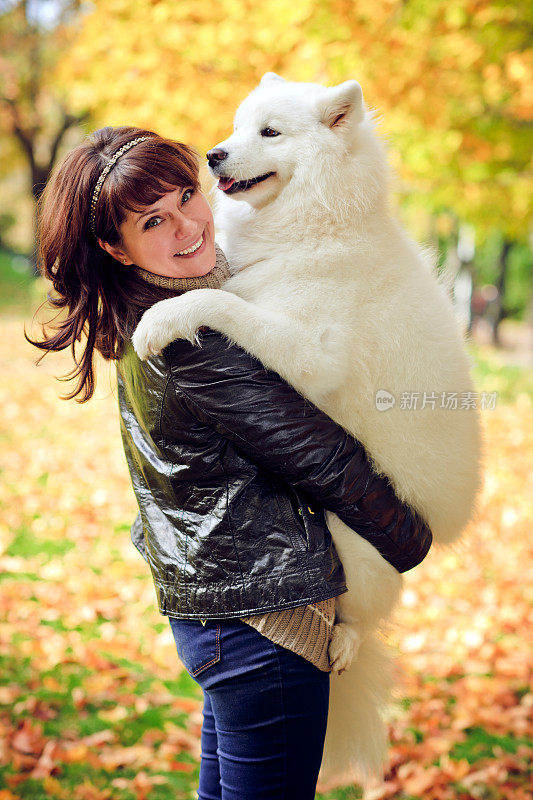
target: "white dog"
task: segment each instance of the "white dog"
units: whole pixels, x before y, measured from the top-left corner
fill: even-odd
[[[199,289],[157,304],[145,313],[132,340],[141,359],[160,351],[174,338],[194,339],[202,324],[220,331],[279,374],[364,444],[376,470],[389,477],[399,497],[421,513],[430,526],[436,543],[452,544],[472,517],[480,481],[481,438],[467,356],[446,285],[436,274],[428,255],[412,241],[392,215],[387,201],[389,172],[385,154],[356,80],[331,88],[287,81],[269,72],[236,111],[234,134],[208,154],[212,173],[219,178],[220,199],[217,220],[232,273],[222,290]],[[389,697],[391,659],[376,632],[378,624],[389,617],[400,593],[401,577],[370,544],[328,512],[328,525],[346,573],[348,592],[336,598],[337,619],[329,652],[333,665],[329,717],[321,779],[360,780],[382,768],[386,747],[385,729],[378,710]]]

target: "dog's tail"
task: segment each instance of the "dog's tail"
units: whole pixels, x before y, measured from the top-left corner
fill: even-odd
[[[362,641],[356,659],[348,669],[340,675],[336,672],[331,672],[329,710],[323,758],[319,776],[319,786],[321,791],[356,782],[364,784],[372,777],[382,777],[387,755],[387,730],[381,715],[384,708],[389,702],[394,679],[394,663],[388,647],[375,633],[369,633]]]

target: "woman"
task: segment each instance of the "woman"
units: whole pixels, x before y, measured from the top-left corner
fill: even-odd
[[[199,799],[250,800],[258,798],[304,800],[314,797],[326,729],[329,689],[328,643],[334,616],[334,598],[346,590],[343,571],[325,523],[323,509],[329,509],[371,542],[398,571],[407,571],[425,558],[432,536],[424,521],[397,499],[388,481],[373,474],[362,446],[282,380],[214,330],[203,330],[197,346],[176,340],[159,356],[140,363],[129,339],[143,311],[158,300],[192,288],[221,285],[229,274],[223,254],[215,245],[212,213],[199,187],[197,159],[192,149],[139,128],[106,128],[96,132],[68,155],[47,186],[40,217],[40,251],[43,271],[55,287],[54,307],[67,312],[37,346],[46,351],[72,348],[78,384],[70,396],[88,400],[94,391],[94,350],[116,362],[123,443],[140,512],[131,537],[151,568],[160,611],[168,616],[182,663],[205,691]],[[74,351],[83,334],[86,338],[80,358]]]

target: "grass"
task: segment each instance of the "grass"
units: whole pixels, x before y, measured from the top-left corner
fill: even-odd
[[[469,349],[474,361],[473,375],[475,384],[479,391],[492,392],[498,392],[497,402],[507,404],[513,403],[523,398],[533,400],[533,369],[506,364],[500,352],[495,347],[470,344]]]
[[[129,523],[137,513],[119,439],[115,393],[102,382],[93,401],[83,406],[60,402],[53,374],[65,372],[66,358],[35,368],[36,354],[21,336],[22,318],[28,319],[42,297],[42,284],[0,251],[0,314],[2,318],[0,396],[3,412],[0,421],[0,563],[0,800],[193,800],[198,782],[198,763],[194,755],[199,733],[199,687],[179,664],[167,621],[157,613],[149,571],[129,542]],[[526,763],[533,743],[526,721],[529,691],[523,635],[530,614],[526,590],[527,563],[531,563],[531,497],[527,487],[530,420],[533,394],[533,370],[506,365],[496,349],[471,345],[476,391],[499,392],[495,411],[483,411],[489,443],[487,489],[480,520],[462,556],[434,552],[406,581],[408,603],[400,608],[399,648],[406,677],[394,712],[391,756],[397,767],[388,786],[396,800],[435,800],[433,786],[418,788],[437,766],[445,789],[442,800],[523,800],[531,775]],[[47,775],[34,779],[20,749],[16,763],[12,741],[23,725],[35,736],[37,753],[47,744],[57,746]],[[361,788],[354,786],[318,794],[316,800],[361,800]],[[102,744],[91,745],[82,740],[102,733]]]
[[[466,736],[465,741],[457,744],[453,747],[449,754],[450,759],[459,760],[463,758],[467,760],[470,764],[474,764],[482,758],[496,758],[500,752],[515,753],[521,745],[532,747],[533,743],[529,738],[518,738],[510,735],[500,736],[491,734],[482,728],[474,727],[465,729]]]
[[[0,313],[14,314],[18,312],[26,314],[39,302],[42,289],[41,281],[35,279],[30,261],[26,256],[0,249]]]

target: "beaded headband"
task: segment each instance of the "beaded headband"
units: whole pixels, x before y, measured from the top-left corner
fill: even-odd
[[[107,176],[121,156],[131,148],[137,144],[153,137],[143,136],[130,141],[121,147],[112,157],[102,171],[95,185],[91,201],[90,216],[90,227],[93,234],[96,238],[95,212],[102,186]]]

